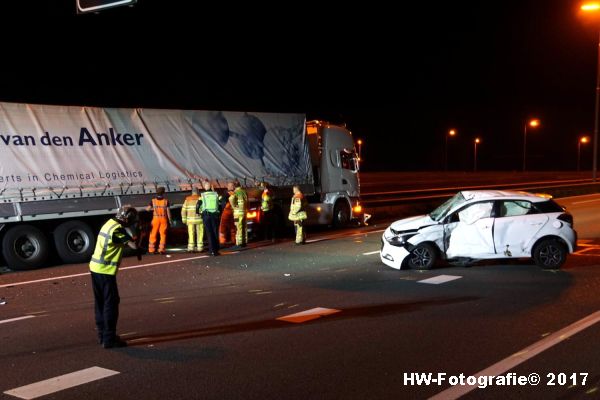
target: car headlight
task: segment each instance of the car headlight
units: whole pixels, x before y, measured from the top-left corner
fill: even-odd
[[[386,238],[389,244],[393,246],[402,247],[404,247],[409,239],[416,235],[414,234],[405,234],[401,235],[396,235]]]

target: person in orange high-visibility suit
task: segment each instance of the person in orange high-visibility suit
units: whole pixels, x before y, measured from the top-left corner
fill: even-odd
[[[219,243],[223,245],[229,242],[233,242],[236,234],[236,228],[234,223],[234,219],[233,210],[231,204],[227,201],[225,201],[224,206],[222,210],[220,222],[219,227]],[[233,194],[235,189],[235,185],[233,181],[227,183],[228,195],[223,197],[226,200]]]
[[[151,224],[152,228],[149,239],[149,245],[148,249],[149,253],[156,254],[156,248],[157,236],[160,232],[160,242],[158,248],[158,253],[162,254],[166,254],[167,229],[172,222],[169,201],[164,197],[165,189],[163,186],[157,188],[156,195],[151,201],[150,205],[145,209],[148,211],[153,211],[153,218]]]

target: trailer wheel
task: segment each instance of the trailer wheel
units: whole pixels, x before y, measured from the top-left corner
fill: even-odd
[[[68,221],[59,225],[54,232],[54,242],[56,250],[61,260],[65,263],[79,263],[89,261],[92,254],[95,242],[94,233],[87,223],[80,221]]]
[[[337,201],[334,207],[333,220],[333,227],[342,227],[347,225],[350,221],[350,210],[348,204],[343,201]]]
[[[2,241],[2,251],[5,259],[10,269],[17,270],[24,270],[38,268],[42,266],[47,260],[49,252],[49,246],[47,238],[41,230],[31,225],[18,225],[7,231]]]

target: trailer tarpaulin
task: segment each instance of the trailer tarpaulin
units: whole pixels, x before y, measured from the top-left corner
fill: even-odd
[[[184,110],[101,108],[0,103],[0,191],[5,199],[28,193],[25,197],[38,196],[49,190],[53,192],[78,189],[80,193],[103,190],[107,195],[119,188],[143,185],[183,185],[205,178],[222,180],[236,178],[251,184],[255,180],[265,180],[278,185],[312,183],[312,172],[305,133],[305,116],[301,114],[285,114]]]

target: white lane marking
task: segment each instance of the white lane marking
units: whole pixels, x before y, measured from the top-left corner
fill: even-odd
[[[75,274],[41,279],[28,281],[11,283],[0,285],[0,288],[3,288],[30,284],[51,281],[62,280],[71,278],[76,277],[85,276],[89,276],[90,272]],[[152,263],[136,265],[120,268],[119,267],[119,271],[134,269],[177,262],[182,261],[198,259],[210,257],[206,255],[202,256],[190,257]]]
[[[570,325],[510,356],[483,370],[476,373],[474,377],[485,376],[499,376],[557,344],[568,338],[600,321],[600,311],[597,311]],[[429,399],[432,400],[447,400],[456,399],[468,393],[477,388],[477,385],[471,386],[459,386],[457,385],[439,393]]]
[[[440,275],[438,276],[418,281],[416,282],[420,283],[435,284],[440,284],[462,278],[462,276],[444,275]]]
[[[119,372],[98,367],[93,367],[63,375],[28,385],[6,391],[3,393],[24,399],[32,399],[87,383],[114,375],[119,374]]]
[[[366,235],[373,233],[378,233],[383,232],[387,229],[379,229],[381,230],[376,230],[365,232],[359,232],[348,235],[344,234],[338,234],[321,237],[314,239],[310,240],[306,240],[306,243],[311,243],[323,241],[328,240],[341,239],[349,237],[359,236]]]
[[[279,320],[294,323],[300,323],[320,318],[320,317],[329,315],[340,312],[341,310],[325,308],[321,307],[316,307],[318,308],[314,308],[300,312],[277,318],[275,319]]]
[[[380,252],[378,249],[377,251],[367,252],[368,253],[363,253],[363,255],[368,255],[379,254]]]
[[[579,198],[590,197],[599,196],[599,194],[597,193],[594,193],[590,194],[578,195],[561,197],[558,199],[562,200],[567,199],[574,199]]]
[[[36,316],[32,315],[28,315],[26,316],[18,317],[10,319],[2,320],[0,320],[0,324],[6,323],[13,322],[26,319],[34,318]]]
[[[582,201],[573,202],[572,204],[582,204],[587,203],[596,202],[600,201],[600,197],[599,199],[595,199]]]

